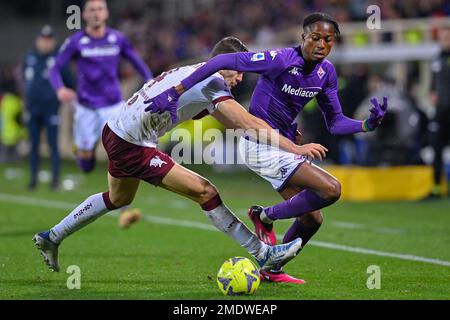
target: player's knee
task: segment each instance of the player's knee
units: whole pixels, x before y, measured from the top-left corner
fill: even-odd
[[[337,201],[340,198],[341,194],[341,185],[338,180],[334,179],[330,179],[324,191],[324,198],[327,200],[332,203]]]
[[[110,193],[110,199],[112,203],[115,207],[120,208],[131,204],[134,198],[128,195],[124,194],[115,195]]]

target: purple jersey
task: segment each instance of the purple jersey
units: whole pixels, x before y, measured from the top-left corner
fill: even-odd
[[[282,134],[293,141],[295,140],[296,125],[295,118],[307,103],[315,97],[324,116],[329,131],[334,134],[349,134],[363,131],[362,122],[351,119],[343,115],[338,96],[337,75],[334,67],[330,61],[325,60],[314,65],[308,69],[298,47],[272,50],[257,53],[243,52],[220,55],[213,58],[189,77],[181,82],[186,90],[206,76],[221,69],[235,70],[245,72],[253,72],[261,74],[251,99],[250,113],[264,120],[275,129],[279,129]]]
[[[50,73],[50,81],[54,89],[57,90],[64,86],[61,76],[61,71],[64,65],[71,59],[75,59],[77,68],[78,78],[78,87],[77,91],[79,103],[87,107],[96,108],[100,108],[113,105],[123,100],[120,88],[120,83],[118,73],[119,64],[121,56],[129,60],[140,74],[146,81],[152,79],[152,73],[142,60],[138,56],[132,47],[130,43],[121,32],[107,27],[104,37],[100,38],[94,38],[87,34],[84,30],[76,33],[66,40],[61,48],[55,64]]]
[[[337,95],[337,78],[334,68],[330,62],[326,60],[315,65],[314,70],[305,70],[305,62],[294,47],[278,50],[273,50],[242,57],[240,63],[247,64],[260,64],[263,70],[251,98],[250,113],[264,120],[274,128],[279,129],[282,134],[290,139],[294,140],[297,127],[295,119],[309,101],[317,96],[322,111],[333,111],[333,104],[327,105],[324,98],[328,97],[327,102]],[[320,103],[321,99],[325,103]]]

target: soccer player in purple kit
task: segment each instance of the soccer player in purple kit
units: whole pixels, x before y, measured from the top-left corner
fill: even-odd
[[[379,126],[387,110],[387,97],[383,97],[383,103],[379,103],[375,97],[371,99],[372,106],[369,118],[361,122],[344,116],[338,97],[337,75],[333,64],[326,59],[331,50],[340,31],[337,23],[328,14],[317,12],[309,15],[304,19],[301,44],[297,47],[269,50],[262,52],[240,52],[216,56],[177,85],[163,92],[149,101],[149,109],[153,112],[163,112],[172,110],[181,94],[216,71],[223,69],[257,73],[261,75],[251,98],[250,113],[264,120],[273,128],[292,141],[296,141],[297,127],[295,119],[309,101],[315,97],[323,114],[329,132],[333,134],[348,134],[372,131]],[[283,237],[283,244],[301,237],[303,247],[318,230],[323,220],[321,209],[334,203],[340,198],[341,186],[337,179],[311,162],[316,157],[322,161],[326,152],[315,150],[308,157],[300,156],[272,147],[267,147],[250,138],[241,138],[240,148],[245,154],[244,158],[248,167],[270,183],[286,201],[267,208],[256,206],[250,208],[248,214],[255,226],[257,235],[262,241],[274,245],[276,241],[273,225],[274,220],[295,218],[294,222]],[[281,282],[304,283],[304,280],[292,277],[282,271],[283,264],[279,264],[276,268],[261,271],[263,278],[268,281]]]
[[[100,137],[102,129],[106,122],[120,107],[123,102],[118,74],[120,58],[123,57],[129,60],[146,82],[154,77],[144,62],[137,54],[123,34],[116,30],[107,27],[106,22],[109,15],[106,0],[87,0],[83,9],[83,18],[86,23],[86,28],[76,33],[66,40],[62,46],[54,66],[50,71],[50,81],[57,94],[59,100],[65,104],[75,104],[74,127],[73,131],[77,154],[77,163],[83,172],[88,173],[94,169],[96,161],[95,150]],[[65,87],[61,75],[62,68],[73,58],[76,62],[78,81],[77,92]],[[118,222],[121,227],[127,227],[133,222],[140,218],[140,213],[138,209],[124,208]]]

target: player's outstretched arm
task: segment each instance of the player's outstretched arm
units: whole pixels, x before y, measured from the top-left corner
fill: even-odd
[[[221,70],[233,70],[241,72],[252,72],[266,75],[270,77],[275,77],[286,68],[286,63],[280,56],[282,55],[275,50],[256,53],[250,52],[241,52],[222,54],[216,56],[211,59],[186,78],[182,80],[180,84],[163,92],[159,95],[150,100],[155,110],[162,110],[167,111],[170,107],[165,103],[169,99],[177,101],[182,93],[188,90],[198,83],[204,80],[215,73]]]
[[[322,107],[322,109],[328,129],[331,133],[336,135],[351,134],[362,132],[369,132],[375,130],[381,123],[387,111],[387,97],[383,97],[383,104],[380,104],[374,96],[370,101],[373,106],[370,110],[370,114],[369,118],[363,121],[356,120],[345,116],[342,112],[341,107],[334,107],[330,110]]]
[[[328,150],[320,144],[314,144],[298,145],[281,135],[263,120],[252,115],[245,110],[238,102],[233,99],[229,99],[219,103],[217,109],[211,114],[226,127],[230,129],[243,129],[247,135],[264,143],[278,147],[281,149],[291,153],[307,156],[312,159],[317,158],[321,160],[326,157],[326,153]]]
[[[381,124],[383,118],[387,110],[387,97],[383,97],[383,104],[380,104],[374,96],[370,101],[373,106],[370,110],[371,114],[367,120],[361,121],[347,117],[343,114],[341,105],[339,100],[338,93],[337,75],[334,67],[331,64],[328,69],[329,72],[328,81],[322,92],[321,92],[316,96],[318,104],[323,114],[329,132],[336,135],[352,134],[356,133],[372,131]]]
[[[122,49],[121,53],[123,57],[130,61],[130,62],[138,73],[140,74],[145,81],[149,81],[153,78],[153,74],[142,58],[139,56],[128,40],[124,38]]]
[[[376,129],[381,123],[387,111],[388,105],[388,99],[385,95],[383,98],[383,104],[380,104],[376,97],[372,97],[370,100],[373,106],[370,110],[370,115],[368,119],[363,122],[364,131],[372,131]]]

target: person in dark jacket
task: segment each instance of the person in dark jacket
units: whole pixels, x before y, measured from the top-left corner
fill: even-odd
[[[429,125],[429,130],[431,134],[431,143],[435,154],[433,166],[434,168],[434,180],[435,186],[431,196],[435,197],[441,195],[441,182],[445,173],[444,171],[443,150],[445,146],[450,145],[450,92],[449,88],[450,78],[450,26],[446,26],[439,31],[439,40],[441,51],[438,57],[432,64],[432,82],[430,96],[432,104],[436,107],[434,118]]]
[[[40,30],[35,42],[35,48],[26,55],[23,65],[24,91],[25,95],[26,115],[27,123],[31,145],[30,163],[31,177],[30,182],[28,186],[30,190],[35,189],[37,185],[40,159],[39,150],[41,131],[45,126],[48,144],[50,149],[52,174],[51,188],[56,190],[59,186],[60,162],[60,157],[58,147],[58,137],[59,117],[58,110],[60,104],[55,92],[48,80],[49,70],[54,64],[57,53],[57,45],[54,33],[51,26],[47,25]],[[72,82],[68,68],[63,72],[68,82]]]

